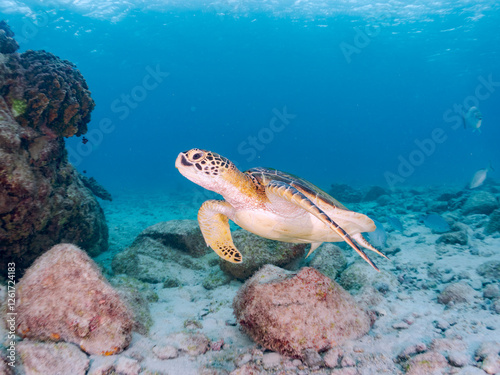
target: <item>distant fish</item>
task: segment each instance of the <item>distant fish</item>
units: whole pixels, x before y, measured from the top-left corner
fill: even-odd
[[[444,233],[450,231],[451,229],[448,223],[440,215],[434,214],[429,214],[423,218],[424,225],[431,229],[433,233]]]
[[[481,132],[480,128],[482,123],[482,115],[478,108],[474,106],[473,106],[465,113],[462,114],[463,121],[465,129],[470,128],[474,131],[479,130],[477,131]]]
[[[380,249],[384,248],[387,240],[387,235],[385,230],[382,224],[376,220],[371,219],[374,221],[374,222],[376,226],[376,230],[372,232],[367,233],[369,240],[376,248]]]
[[[490,170],[494,170],[490,163],[489,167],[485,169],[481,169],[476,172],[473,177],[470,183],[469,188],[472,189],[476,188],[482,185],[486,179],[487,175]]]
[[[404,230],[403,226],[401,222],[398,218],[391,216],[387,218],[387,219],[389,223],[394,229],[400,231],[398,232],[403,232]]]

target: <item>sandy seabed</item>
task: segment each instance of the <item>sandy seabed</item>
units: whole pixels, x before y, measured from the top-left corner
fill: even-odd
[[[351,209],[368,214],[383,222],[388,234],[386,250],[391,260],[372,256],[381,270],[392,274],[397,284],[382,291],[380,300],[371,307],[377,317],[369,333],[360,339],[350,341],[338,349],[339,361],[336,368],[309,366],[305,362],[275,355],[256,344],[239,328],[233,315],[232,302],[242,282],[236,280],[212,290],[205,289],[201,283],[179,287],[165,288],[162,283],[150,285],[160,299],[149,304],[153,321],[148,337],[135,333],[131,345],[120,356],[140,358],[141,374],[228,374],[252,374],[250,367],[258,368],[260,373],[295,374],[323,373],[328,374],[425,374],[404,360],[423,352],[440,352],[448,362],[438,369],[429,369],[429,374],[485,374],[476,352],[483,343],[493,341],[500,342],[500,315],[493,310],[493,299],[484,297],[485,289],[499,280],[488,280],[477,273],[477,268],[487,262],[500,261],[500,235],[483,235],[487,215],[473,215],[457,219],[466,226],[468,245],[436,245],[439,234],[435,234],[421,222],[421,213],[402,210],[403,193],[394,203],[382,206],[376,202],[371,202],[348,205]],[[113,202],[102,202],[110,232],[110,249],[95,259],[107,274],[111,274],[111,261],[114,255],[129,246],[140,232],[149,226],[159,222],[177,219],[196,219],[197,210],[204,199],[193,198],[193,194],[131,191],[115,193]],[[169,345],[167,336],[186,331],[186,321],[198,321],[196,332],[203,334],[213,342],[225,341],[221,350],[212,350],[198,356],[180,355],[174,359],[161,360],[151,352],[151,341],[156,345]],[[468,302],[445,305],[438,302],[438,296],[445,287],[460,281],[472,287],[474,294]],[[389,215],[400,219],[405,228],[403,233],[395,230],[383,219]],[[349,264],[360,258],[349,247],[341,245]],[[366,303],[370,296],[352,292],[361,304]]]

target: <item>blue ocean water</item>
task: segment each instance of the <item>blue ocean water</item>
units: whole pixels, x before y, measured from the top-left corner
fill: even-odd
[[[70,160],[81,172],[93,177],[112,192],[125,188],[172,190],[198,188],[175,171],[174,162],[178,152],[195,147],[212,150],[229,158],[242,169],[258,166],[274,167],[303,177],[327,190],[332,182],[359,185],[376,184],[386,188],[432,184],[467,184],[477,170],[491,165],[500,171],[500,4],[494,1],[433,2],[429,1],[392,2],[292,2],[163,2],[133,1],[125,3],[52,1],[43,3],[12,0],[0,2],[0,16],[10,24],[23,50],[44,49],[73,62],[85,77],[96,103],[85,145],[80,138],[66,139]],[[481,132],[464,129],[460,113],[472,106],[478,107],[483,116]],[[490,177],[497,178],[498,172],[490,172]]]

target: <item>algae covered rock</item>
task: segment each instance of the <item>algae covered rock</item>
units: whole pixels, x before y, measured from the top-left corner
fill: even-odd
[[[447,305],[451,303],[471,303],[477,293],[473,288],[466,284],[461,282],[457,282],[449,285],[445,287],[438,297],[438,301],[439,303]]]
[[[483,342],[477,350],[476,355],[481,362],[480,368],[484,370],[487,374],[496,374],[500,373],[500,341],[486,341],[488,342]]]
[[[341,273],[339,284],[347,290],[354,291],[360,290],[363,286],[370,285],[372,286],[379,283],[383,283],[389,289],[394,289],[399,284],[395,275],[387,271],[383,270],[379,272],[374,271],[372,267],[367,263],[363,261],[356,261]]]
[[[274,266],[266,265],[249,279],[238,292],[233,302],[234,314],[241,327],[253,340],[266,348],[288,356],[304,358],[306,349],[313,349],[317,351],[324,351],[335,345],[340,345],[347,340],[361,337],[370,330],[370,319],[349,294],[336,283],[313,268],[306,267],[295,273],[289,272]]]
[[[104,278],[96,265],[85,252],[70,243],[55,246],[35,261],[18,283],[16,304],[17,320],[17,332],[21,336],[36,340],[64,341],[74,343],[87,353],[105,355],[113,354],[122,351],[130,342],[133,323],[132,316],[127,307],[118,294]]]
[[[490,215],[489,220],[485,229],[486,234],[492,234],[496,232],[500,232],[500,209],[497,209]]]
[[[288,243],[266,239],[244,230],[237,230],[232,233],[233,241],[237,249],[242,253],[243,261],[236,264],[220,259],[220,267],[223,271],[240,280],[245,280],[264,265],[269,264],[281,267],[284,267],[305,254],[306,244],[298,244]]]
[[[462,209],[463,214],[467,215],[472,214],[484,214],[488,215],[494,211],[498,207],[498,203],[495,195],[487,191],[473,191],[467,199]]]
[[[210,272],[208,276],[204,279],[202,284],[205,289],[210,290],[214,289],[222,285],[228,284],[231,280],[231,277],[226,274],[221,270],[219,269],[215,269]]]
[[[153,323],[149,308],[149,302],[157,302],[159,298],[157,294],[151,289],[150,285],[133,278],[122,275],[118,275],[110,280],[111,285],[117,290],[120,296],[126,303],[129,307],[132,315],[134,323],[133,330],[138,332],[144,335],[148,335],[149,329]]]
[[[193,220],[169,220],[171,221],[162,222],[155,224],[147,228],[139,234],[136,241],[140,241],[144,237],[150,238],[165,246],[172,247],[182,251],[185,253],[197,258],[203,256],[212,251],[211,249],[207,247],[197,221]]]
[[[482,264],[477,268],[476,272],[480,275],[489,279],[494,280],[499,280],[500,278],[500,261],[499,261],[493,260],[495,261],[486,262]]]
[[[406,365],[407,369],[406,374],[409,375],[439,375],[448,373],[449,367],[448,362],[444,356],[438,352],[434,351],[429,351],[415,356],[410,359]]]
[[[333,280],[338,276],[338,274],[344,270],[347,264],[347,261],[341,249],[337,246],[331,243],[325,243],[313,253],[313,258],[308,265],[316,269]]]
[[[126,274],[148,283],[158,283],[170,280],[175,282],[176,286],[200,283],[203,279],[202,272],[209,266],[206,257],[216,257],[215,253],[206,246],[196,221],[192,220],[174,220],[170,222],[162,222],[147,228],[139,234],[130,247],[115,255],[112,262],[112,267],[115,274]]]
[[[89,358],[79,349],[75,345],[66,343],[43,343],[33,342],[29,340],[24,340],[18,344],[17,348],[26,374],[58,374],[85,375],[89,365]]]
[[[454,231],[456,232],[451,232],[442,234],[436,241],[437,244],[441,244],[460,245],[466,245],[468,242],[468,237],[466,232],[464,231]]]

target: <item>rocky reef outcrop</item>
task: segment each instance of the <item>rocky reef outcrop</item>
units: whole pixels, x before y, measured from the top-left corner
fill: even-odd
[[[93,194],[84,185],[78,173],[68,161],[63,138],[86,133],[94,103],[84,78],[72,63],[44,51],[27,51],[21,54],[15,52],[18,47],[8,26],[4,22],[0,24],[0,252],[0,271],[5,272],[7,262],[15,262],[19,271],[29,266],[35,258],[59,242],[73,242],[94,256],[107,249],[108,231],[103,212]]]

